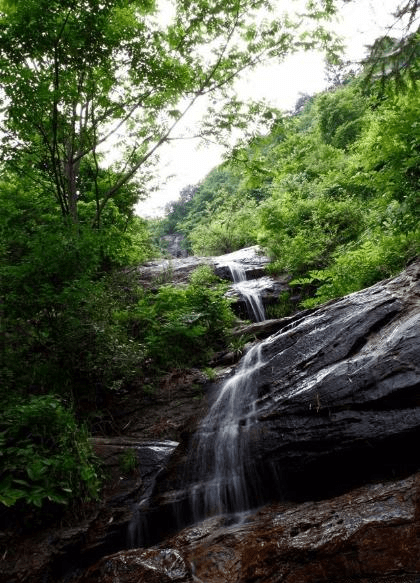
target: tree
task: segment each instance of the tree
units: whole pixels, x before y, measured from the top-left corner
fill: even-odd
[[[153,0],[0,0],[0,81],[3,92],[3,161],[12,164],[54,195],[63,216],[75,225],[79,220],[79,201],[87,198],[83,189],[89,188],[95,203],[95,214],[91,225],[99,227],[103,210],[122,188],[151,163],[160,146],[174,137],[174,132],[198,99],[213,98],[213,123],[205,129],[210,134],[217,126],[227,129],[241,122],[242,103],[231,95],[233,80],[246,68],[252,67],[264,60],[278,58],[293,50],[330,45],[332,37],[321,28],[318,21],[334,14],[333,0],[310,0],[305,15],[275,16],[275,0],[175,0],[159,4]],[[120,153],[119,161],[106,178],[108,164],[104,154],[107,148]],[[174,15],[165,26],[161,21],[173,10]],[[89,180],[82,176],[85,168],[89,168]]]
[[[416,82],[420,77],[420,50],[419,46],[420,32],[420,27],[414,28],[420,7],[420,0],[404,0],[398,7],[394,14],[395,22],[389,29],[387,34],[376,39],[370,49],[369,54],[364,63],[366,76],[365,83],[369,84],[376,79],[380,79],[382,86],[392,81],[398,91],[406,88],[410,81],[412,86],[416,87]],[[398,39],[393,36],[393,29],[396,24],[403,24],[405,33]]]
[[[162,224],[162,231],[166,234],[172,234],[176,232],[177,224],[181,222],[185,218],[188,213],[191,203],[199,188],[199,185],[188,185],[181,189],[178,200],[168,202],[165,206],[165,211],[166,217]]]

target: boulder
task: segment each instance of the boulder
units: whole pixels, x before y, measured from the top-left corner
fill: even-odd
[[[192,583],[191,570],[181,555],[176,549],[155,549],[127,551],[123,551],[112,556],[105,558],[87,572],[79,583],[172,583]]]
[[[1,552],[0,557],[0,583],[38,583],[42,581],[55,583],[63,578],[67,582],[74,575],[83,570],[85,566],[97,561],[102,556],[129,547],[129,527],[132,522],[133,508],[141,497],[148,494],[149,490],[177,443],[169,440],[150,440],[118,437],[100,438],[96,437],[91,440],[94,451],[102,461],[102,469],[107,478],[102,503],[87,505],[78,521],[72,516],[78,512],[76,508],[70,509],[69,514],[61,527],[57,526],[35,532],[29,537],[21,537],[16,533],[0,533]],[[125,467],[123,461],[127,454],[131,453],[136,464],[131,468]],[[70,527],[65,522],[74,522]]]
[[[339,583],[420,583],[420,555],[418,550],[420,527],[420,474],[408,478],[365,486],[330,500],[274,504],[236,518],[222,516],[210,519],[185,529],[156,547],[135,549],[104,558],[81,579],[80,583],[194,582],[199,583]]]

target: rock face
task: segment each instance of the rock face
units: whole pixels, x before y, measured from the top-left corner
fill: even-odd
[[[254,281],[254,286],[261,297],[264,305],[274,304],[281,293],[288,290],[289,276],[270,277],[265,274],[265,268],[270,259],[262,254],[258,246],[253,246],[226,255],[211,257],[199,257],[193,256],[187,257],[176,255],[171,259],[149,262],[138,269],[139,281],[143,287],[148,288],[161,283],[170,283],[182,284],[188,282],[190,274],[198,267],[202,265],[208,265],[212,266],[216,275],[223,279],[232,280],[232,274],[229,265],[235,263],[243,269],[247,280]],[[247,318],[246,300],[238,290],[233,287],[228,293],[228,297],[234,298],[238,313],[243,317]]]
[[[224,456],[240,469],[222,475],[224,482],[242,480],[247,484],[249,507],[278,499],[302,500],[327,498],[363,484],[397,475],[408,475],[420,468],[420,453],[416,445],[420,435],[420,261],[411,265],[402,275],[323,306],[302,317],[297,316],[283,320],[281,329],[260,344],[261,362],[252,373],[252,380],[236,398],[241,402],[237,419],[229,418],[226,430],[218,428],[218,434],[233,434],[239,442],[227,441],[234,454],[226,453],[217,443],[217,457]],[[208,459],[209,472],[197,482],[194,441],[189,453],[185,454],[187,443],[177,450],[166,472],[157,483],[150,509],[153,524],[169,525],[181,517],[185,524],[192,520],[191,499],[197,509],[197,487],[206,493],[218,477],[210,466],[214,463],[207,451],[199,456]],[[205,443],[213,438],[205,422],[202,429]],[[161,526],[152,536],[156,539],[164,533]],[[225,511],[236,510],[230,506],[227,501]]]
[[[93,507],[90,512],[86,509],[82,520],[77,524],[66,526],[66,520],[61,528],[54,527],[23,540],[17,537],[6,545],[0,532],[0,583],[38,583],[42,582],[55,583],[63,576],[67,581],[68,575],[96,561],[102,556],[127,547],[129,543],[129,527],[131,523],[133,506],[142,496],[146,495],[177,443],[169,440],[151,440],[115,437],[113,438],[92,438],[92,445],[95,452],[102,460],[104,472],[107,476],[107,487],[102,494],[103,502],[100,506]],[[132,454],[138,461],[137,467],[123,467],[128,454]]]
[[[168,581],[210,583],[345,583],[420,583],[419,535],[420,531],[420,474],[406,479],[367,486],[328,501],[276,504],[243,516],[241,522],[233,524],[225,517],[210,519],[186,529],[157,547],[124,551],[103,559],[82,578],[80,583],[147,583]]]

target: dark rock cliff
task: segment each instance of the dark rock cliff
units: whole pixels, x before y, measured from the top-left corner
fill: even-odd
[[[413,264],[400,276],[328,304],[302,317],[297,316],[283,320],[283,328],[263,342],[262,351],[263,364],[253,378],[254,391],[257,397],[253,404],[256,419],[249,437],[249,452],[244,471],[248,483],[251,505],[285,499],[297,501],[326,498],[370,482],[413,473],[420,468],[420,453],[416,445],[420,435],[420,262]],[[191,521],[189,505],[190,491],[196,487],[193,453],[188,455],[188,443],[183,443],[176,451],[170,464],[157,483],[150,507],[153,540],[163,535],[165,529],[181,517],[181,524]],[[238,421],[239,428],[247,426],[245,412],[243,422]]]

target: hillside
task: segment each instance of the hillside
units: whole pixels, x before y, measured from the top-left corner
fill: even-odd
[[[420,252],[419,220],[420,216],[419,182],[420,178],[420,126],[418,119],[420,100],[417,82],[406,92],[395,92],[391,86],[385,92],[379,84],[367,87],[362,76],[349,76],[326,92],[303,100],[293,115],[280,116],[273,120],[271,131],[235,149],[227,161],[215,169],[198,185],[184,189],[179,200],[169,205],[167,217],[157,226],[160,233],[180,232],[185,235],[187,248],[194,254],[213,255],[230,252],[248,245],[259,243],[273,260],[269,271],[290,273],[297,284],[306,286],[308,298],[301,305],[309,306],[358,290],[398,271]]]

